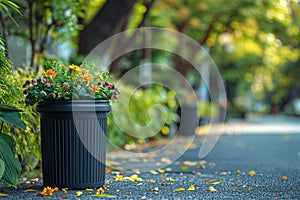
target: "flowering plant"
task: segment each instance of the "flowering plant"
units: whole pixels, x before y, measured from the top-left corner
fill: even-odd
[[[117,87],[110,82],[111,77],[108,71],[99,70],[99,67],[93,65],[87,62],[83,63],[79,66],[73,64],[69,65],[65,65],[60,62],[53,61],[45,63],[45,68],[47,69],[42,76],[37,79],[27,80],[23,86],[25,88],[24,93],[26,96],[25,101],[26,105],[33,105],[38,102],[46,100],[63,100],[78,99],[82,98],[87,99],[107,99],[111,100],[118,99],[119,91]]]

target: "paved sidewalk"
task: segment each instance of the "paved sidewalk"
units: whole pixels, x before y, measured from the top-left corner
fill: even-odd
[[[124,170],[117,177],[113,172],[107,173],[107,181],[105,193],[116,196],[116,199],[273,199],[300,199],[300,128],[299,133],[293,132],[294,133],[285,132],[273,134],[269,132],[250,134],[244,134],[241,132],[238,134],[223,134],[210,154],[201,161],[198,157],[199,147],[194,147],[187,151],[176,161],[163,170],[159,170],[138,174],[132,169]],[[38,197],[37,194],[42,191],[41,182],[36,182],[30,187],[38,191],[30,193],[24,191],[30,185],[24,185],[16,189],[6,188],[0,192],[10,195],[2,199],[49,199],[49,197]],[[92,195],[96,193],[96,189],[90,191],[82,190],[83,194],[79,197],[75,194],[77,190],[67,191],[67,196],[71,199],[90,199],[99,198]],[[60,199],[64,196],[64,192],[60,190],[53,193],[52,199]],[[125,180],[134,174],[143,180],[132,177],[133,182]],[[297,119],[293,124],[298,124]],[[250,121],[248,124],[254,123]]]

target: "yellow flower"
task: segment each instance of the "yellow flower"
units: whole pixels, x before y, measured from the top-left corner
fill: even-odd
[[[97,191],[96,193],[97,195],[101,195],[104,194],[105,191],[104,190],[101,186]]]
[[[171,132],[170,131],[169,127],[165,126],[164,126],[161,131],[163,135],[167,135]]]
[[[46,76],[50,76],[51,75],[53,79],[57,76],[57,73],[51,69],[48,69],[45,73]]]
[[[53,192],[57,190],[55,189],[57,188],[53,189],[50,187],[44,187],[43,192],[39,193],[43,196],[52,196]]]
[[[74,70],[75,72],[79,72],[81,70],[79,66],[72,64],[73,65],[69,65],[70,69]]]
[[[86,75],[82,77],[82,81],[87,82],[89,82],[93,80],[93,76],[89,74],[87,75]]]
[[[95,75],[102,80],[103,78],[102,73],[96,72]]]

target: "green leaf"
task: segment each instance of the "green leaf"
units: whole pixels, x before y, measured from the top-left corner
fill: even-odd
[[[26,129],[26,125],[25,124],[21,119],[19,112],[21,110],[19,110],[14,107],[2,104],[0,104],[0,120],[16,126],[17,126],[22,129]]]
[[[9,184],[16,186],[17,184],[18,178],[22,170],[21,165],[17,159],[15,158],[12,150],[12,146],[7,143],[5,139],[2,138],[4,137],[0,137],[0,158],[5,164],[5,170],[2,179]]]
[[[5,164],[3,160],[1,158],[0,161],[0,179],[3,177],[5,169]]]
[[[18,109],[15,107],[4,104],[0,104],[0,112],[2,110],[7,111],[5,110],[12,111],[16,111],[20,112],[23,110]]]
[[[0,134],[0,139],[2,139],[11,147],[11,151],[13,151],[13,147],[14,141],[12,137],[8,135],[4,134]]]
[[[87,92],[85,88],[83,87],[81,88],[80,88],[79,92],[79,96],[86,96],[87,94]]]

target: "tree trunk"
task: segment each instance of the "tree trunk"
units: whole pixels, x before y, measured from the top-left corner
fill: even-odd
[[[90,24],[86,26],[84,30],[80,33],[78,54],[87,55],[90,51],[103,41],[108,38],[114,34],[118,32],[118,27],[125,21],[137,0],[110,0],[105,3],[103,7],[100,11],[95,17]]]

